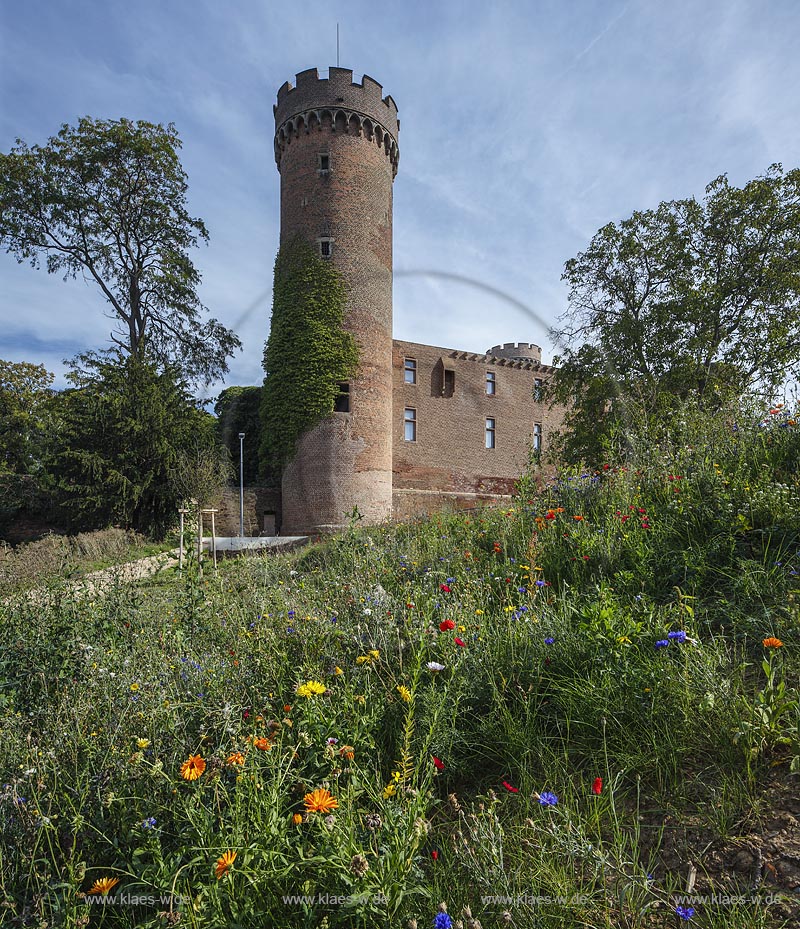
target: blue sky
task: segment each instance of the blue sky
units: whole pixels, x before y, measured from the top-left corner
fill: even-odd
[[[177,0],[30,0],[0,5],[0,150],[8,152],[17,137],[39,144],[82,116],[175,122],[183,142],[182,161],[188,174],[190,211],[205,220],[212,238],[192,255],[203,276],[201,296],[210,313],[238,331],[245,349],[232,360],[226,385],[260,383],[263,344],[268,332],[273,262],[278,242],[279,180],[272,153],[273,105],[276,89],[299,70],[336,64],[336,22],[341,26],[341,65],[376,78],[397,101],[401,122],[399,171],[394,190],[394,337],[480,352],[506,341],[537,341],[551,360],[548,329],[568,306],[562,268],[604,224],[669,199],[702,194],[706,184],[722,172],[739,186],[778,161],[789,169],[800,165],[800,123],[798,119],[800,6],[795,0],[548,0],[544,2],[308,2]],[[44,363],[63,383],[63,359],[88,348],[104,348],[111,325],[98,289],[80,279],[66,282],[0,252],[0,358]],[[512,302],[486,292],[486,286],[511,296]],[[454,283],[452,274],[484,286]]]

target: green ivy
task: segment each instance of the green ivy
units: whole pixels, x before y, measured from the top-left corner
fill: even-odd
[[[308,243],[298,238],[280,248],[275,265],[271,329],[264,353],[265,378],[261,406],[262,426],[261,459],[264,476],[275,477],[292,456],[301,435],[333,411],[339,383],[353,378],[358,362],[358,348],[353,336],[342,328],[347,292],[342,276],[330,262],[320,257]]]

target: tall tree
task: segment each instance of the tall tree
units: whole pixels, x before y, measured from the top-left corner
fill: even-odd
[[[708,405],[719,392],[736,393],[757,388],[769,393],[800,372],[800,169],[784,172],[780,165],[772,165],[765,174],[737,189],[722,175],[709,184],[702,202],[692,198],[662,203],[657,209],[634,213],[629,219],[606,225],[594,237],[586,250],[567,262],[563,278],[569,284],[569,307],[556,338],[564,348],[554,361],[558,368],[550,386],[556,400],[574,404],[567,420],[566,448],[570,457],[595,456],[604,429],[620,422],[631,402],[648,416],[669,409],[669,395],[691,396]]]
[[[227,358],[241,345],[236,335],[213,318],[200,322],[205,309],[196,295],[201,276],[189,258],[188,250],[209,237],[202,220],[190,216],[186,207],[187,178],[179,159],[180,140],[175,127],[130,120],[96,120],[85,117],[74,127],[67,125],[45,145],[28,147],[21,139],[8,155],[0,154],[0,242],[21,262],[29,259],[35,268],[44,257],[48,273],[63,271],[67,277],[81,273],[99,286],[117,323],[110,338],[128,355],[144,357],[145,349],[162,363],[175,363],[191,382],[210,382],[227,371]]]
[[[75,528],[100,528],[113,523],[158,535],[174,522],[182,493],[175,480],[175,471],[182,452],[206,448],[213,454],[218,447],[214,439],[214,418],[199,408],[174,368],[163,369],[150,359],[117,351],[98,356],[83,355],[68,378],[74,386],[53,398],[55,429],[53,457],[48,466],[56,481],[61,502]]]

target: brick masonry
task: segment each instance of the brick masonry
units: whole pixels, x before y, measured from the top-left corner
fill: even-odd
[[[286,84],[277,92],[275,154],[281,177],[281,244],[301,236],[317,249],[322,239],[330,241],[332,263],[344,276],[348,295],[344,327],[354,335],[360,350],[359,370],[350,386],[351,412],[333,414],[301,438],[295,458],[285,468],[282,484],[284,532],[300,535],[343,528],[355,504],[370,524],[391,517],[392,504],[392,185],[398,162],[397,136],[399,125],[394,100],[383,97],[381,85],[366,76],[361,84],[352,83],[352,71],[331,67],[328,79],[320,79],[315,69],[298,74],[296,87]]]
[[[396,340],[393,353],[393,483],[395,516],[402,518],[449,504],[458,507],[507,498],[527,463],[535,423],[542,427],[542,452],[547,450],[549,438],[563,421],[564,410],[535,400],[536,380],[545,383],[552,368],[540,364],[540,348],[528,344],[496,346],[484,355]],[[408,408],[416,411],[416,441],[407,441],[404,434],[404,411]],[[416,385],[404,381],[405,359],[416,361]],[[495,448],[486,448],[486,419],[494,419]],[[487,373],[494,374],[494,394],[487,393]]]
[[[543,449],[563,418],[563,409],[550,409],[534,399],[535,378],[545,379],[551,369],[541,365],[541,350],[531,343],[509,343],[493,347],[486,355],[392,340],[392,184],[399,163],[397,106],[377,82],[365,75],[361,83],[353,83],[351,70],[331,67],[328,78],[321,78],[315,68],[297,74],[295,87],[287,82],[278,91],[275,113],[275,159],[281,175],[281,244],[301,236],[317,249],[322,241],[330,242],[331,260],[344,276],[348,293],[345,328],[354,334],[360,350],[359,370],[350,386],[350,413],[334,413],[299,439],[297,452],[283,473],[281,531],[285,534],[314,534],[343,528],[355,505],[369,524],[431,511],[446,505],[472,506],[480,502],[506,499],[526,464],[534,422],[542,426]],[[417,441],[404,440],[404,409],[416,410]],[[404,358],[417,361],[417,383],[411,386],[404,381]],[[496,447],[485,448],[486,418],[494,418]],[[486,394],[486,372],[495,373],[496,393]]]

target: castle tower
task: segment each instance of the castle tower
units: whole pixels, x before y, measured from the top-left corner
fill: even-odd
[[[352,70],[331,67],[328,78],[320,78],[316,68],[297,73],[294,87],[287,81],[278,91],[275,113],[275,157],[281,177],[281,245],[301,236],[342,273],[348,293],[344,325],[357,341],[360,358],[357,374],[344,389],[336,411],[300,438],[294,459],[285,466],[282,483],[282,531],[286,534],[310,534],[333,531],[345,526],[355,505],[368,523],[380,522],[392,514],[392,186],[399,158],[397,106],[390,96],[383,98],[381,85],[365,75],[361,83],[353,83]]]

